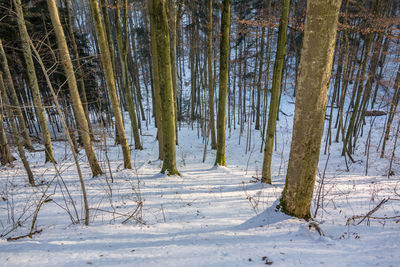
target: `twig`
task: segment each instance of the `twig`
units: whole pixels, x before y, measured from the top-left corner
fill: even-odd
[[[163,206],[161,203],[161,208],[163,216],[164,222],[165,224],[166,220],[165,214],[164,211]]]
[[[318,189],[316,205],[316,208],[314,214],[314,218],[316,217],[318,210],[320,207],[320,205],[323,209],[323,195],[322,198],[321,205],[320,203],[322,190],[323,190],[325,180],[326,172],[328,164],[330,157],[330,145],[328,149],[328,154],[324,169]]]

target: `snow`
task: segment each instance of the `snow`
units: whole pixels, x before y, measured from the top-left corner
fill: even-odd
[[[54,142],[55,156],[62,179],[57,175],[53,164],[44,164],[43,152],[29,152],[28,156],[37,182],[43,181],[43,185],[32,188],[28,186],[22,164],[18,161],[14,167],[0,167],[0,234],[5,235],[19,221],[21,225],[0,239],[0,266],[229,266],[264,266],[268,263],[277,266],[400,266],[400,235],[399,218],[390,220],[374,219],[366,220],[357,226],[358,219],[345,225],[349,218],[366,214],[386,198],[392,198],[378,209],[372,216],[387,217],[400,216],[400,197],[394,193],[399,191],[399,159],[394,162],[395,176],[387,177],[389,158],[380,159],[376,147],[379,142],[384,118],[376,118],[375,127],[372,133],[368,176],[364,175],[366,167],[364,148],[367,134],[360,140],[356,155],[357,162],[350,165],[350,172],[346,171],[344,158],[340,156],[341,144],[332,144],[321,197],[323,201],[315,219],[326,236],[320,236],[314,228],[309,229],[309,222],[284,215],[276,210],[283,187],[289,154],[294,105],[288,103],[292,99],[282,98],[282,109],[287,116],[281,115],[277,131],[278,145],[272,164],[272,186],[253,181],[260,177],[263,155],[260,151],[261,141],[259,131],[253,131],[249,151],[245,153],[247,133],[243,133],[239,143],[239,129],[227,131],[226,159],[228,167],[214,167],[215,151],[208,149],[206,161],[202,163],[204,145],[198,136],[197,129],[182,123],[177,150],[177,166],[182,176],[168,176],[160,174],[161,162],[157,159],[158,151],[154,128],[143,129],[143,151],[132,151],[133,170],[123,170],[121,149],[115,145],[110,135],[107,140],[108,150],[101,142],[95,144],[98,158],[106,174],[92,179],[82,150],[80,154],[90,207],[90,225],[72,224],[76,217],[68,192],[74,200],[79,217],[83,218],[83,207],[79,181],[69,148],[62,142]],[[33,214],[44,193],[49,200],[44,203],[39,211],[35,229],[43,231],[32,236],[11,241],[5,239],[29,233]],[[315,191],[316,195],[328,156],[321,153],[319,169]],[[112,184],[105,153],[110,159],[111,172],[114,180]],[[126,220],[137,208],[142,203],[142,210]],[[387,156],[390,152],[393,143],[389,142]],[[371,118],[367,118],[367,128]]]

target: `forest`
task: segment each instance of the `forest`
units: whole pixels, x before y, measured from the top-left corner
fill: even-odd
[[[400,131],[400,3],[395,0],[5,0],[0,2],[0,266],[262,266],[268,265],[281,266],[397,266],[400,262],[400,154],[398,142]]]

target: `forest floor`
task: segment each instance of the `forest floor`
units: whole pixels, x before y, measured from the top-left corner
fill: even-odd
[[[154,128],[142,127],[144,151],[132,151],[133,170],[122,170],[122,153],[119,147],[114,145],[112,138],[107,138],[107,150],[104,142],[96,143],[96,150],[106,175],[92,178],[82,150],[80,155],[90,206],[90,225],[76,224],[77,216],[83,219],[83,207],[79,181],[70,151],[64,142],[55,142],[54,146],[59,176],[51,163],[44,164],[44,152],[30,152],[29,157],[36,180],[42,186],[28,187],[23,167],[19,162],[13,167],[0,167],[0,235],[0,266],[216,266],[400,266],[400,173],[399,158],[395,159],[393,167],[395,175],[387,177],[390,158],[380,159],[377,149],[384,119],[376,119],[372,136],[367,176],[366,171],[367,162],[364,153],[367,131],[359,142],[355,156],[356,162],[349,165],[349,172],[341,153],[341,144],[332,143],[329,156],[323,154],[323,144],[314,198],[321,191],[319,201],[314,201],[312,212],[319,206],[315,221],[324,235],[320,235],[308,222],[287,216],[275,210],[283,188],[289,153],[294,106],[285,99],[277,131],[277,149],[274,153],[272,186],[259,183],[263,155],[260,151],[261,140],[259,130],[249,133],[247,123],[239,142],[239,129],[227,131],[226,159],[228,167],[213,167],[216,152],[208,149],[203,163],[204,145],[197,129],[183,123],[179,133],[179,145],[177,149],[177,166],[182,176],[168,176],[160,174],[161,163],[157,158],[158,151]],[[372,217],[398,217],[393,219],[362,218],[383,201]],[[17,238],[30,233],[34,212],[38,210],[32,238]],[[393,146],[390,142],[387,155],[391,154]],[[112,182],[107,158],[111,166]],[[71,197],[76,207],[75,213]]]

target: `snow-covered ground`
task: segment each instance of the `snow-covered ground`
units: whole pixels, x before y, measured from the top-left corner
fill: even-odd
[[[247,137],[247,127],[239,141],[239,129],[227,132],[226,158],[228,167],[214,168],[215,152],[208,149],[206,161],[202,164],[204,147],[196,128],[183,124],[179,134],[179,145],[177,149],[177,165],[181,175],[170,177],[160,174],[161,163],[157,158],[158,151],[154,128],[143,129],[144,151],[132,151],[133,170],[122,170],[122,153],[119,147],[115,146],[111,138],[107,139],[108,150],[103,143],[96,143],[96,150],[103,169],[107,173],[100,177],[92,178],[82,150],[80,154],[90,206],[90,225],[74,224],[77,215],[83,219],[82,200],[79,181],[69,148],[62,142],[56,142],[54,146],[59,177],[53,164],[44,164],[43,152],[30,153],[29,157],[37,183],[43,184],[33,188],[29,187],[21,163],[16,163],[14,167],[0,167],[0,234],[5,235],[0,241],[0,266],[234,266],[315,266],[400,266],[400,219],[367,219],[356,225],[362,218],[346,223],[353,216],[365,215],[384,199],[391,198],[374,213],[374,217],[392,217],[400,215],[400,196],[395,194],[395,189],[400,194],[399,159],[394,162],[395,175],[387,178],[389,159],[380,159],[376,147],[379,142],[384,118],[377,118],[375,123],[377,127],[373,130],[367,176],[364,146],[367,134],[360,140],[354,163],[348,173],[341,152],[341,144],[332,144],[325,176],[323,174],[328,156],[321,153],[319,173],[315,190],[316,195],[323,175],[324,184],[320,199],[320,206],[316,219],[325,236],[320,236],[306,221],[292,218],[275,211],[283,187],[290,146],[293,105],[285,97],[283,105],[284,111],[278,124],[277,138],[278,144],[273,161],[273,186],[253,182],[260,177],[263,155],[260,151],[261,138],[259,132],[252,130],[250,141]],[[28,234],[38,203],[43,203],[38,213],[34,231],[42,231],[32,236],[11,241],[5,239]],[[113,184],[111,180],[107,156],[110,160]],[[250,142],[249,151],[245,154],[246,140]],[[387,156],[391,153],[393,143],[389,143]],[[76,213],[71,201],[72,197],[76,206]],[[318,206],[314,203],[312,211]]]

